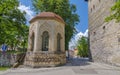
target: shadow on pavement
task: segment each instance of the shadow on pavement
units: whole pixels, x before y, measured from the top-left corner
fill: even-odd
[[[82,66],[91,65],[89,63],[89,61],[90,63],[89,58],[71,58],[67,59],[67,62],[65,66]]]

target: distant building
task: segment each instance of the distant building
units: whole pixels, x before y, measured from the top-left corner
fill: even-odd
[[[69,50],[69,53],[70,57],[74,58],[79,56],[77,55],[78,53],[78,49],[73,49],[75,50]]]
[[[69,50],[69,54],[71,58],[72,57],[73,59],[74,55],[74,50]]]
[[[74,57],[78,57],[78,49],[74,49]]]

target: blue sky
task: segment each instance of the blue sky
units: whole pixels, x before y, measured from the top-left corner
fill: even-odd
[[[80,32],[85,32],[86,30],[87,28],[88,30],[88,6],[87,2],[86,2],[83,0],[70,0],[70,2],[76,5],[77,9],[77,13],[80,17],[80,22],[76,27],[79,31]]]
[[[73,46],[74,48],[76,44],[78,39],[82,36],[88,36],[88,3],[83,0],[70,0],[70,3],[75,4],[77,8],[76,14],[77,13],[80,17],[79,16],[80,22],[78,24],[77,26],[76,24],[76,30],[79,32],[76,34],[75,35],[71,40],[69,43],[69,49],[71,49],[72,51]],[[25,11],[27,13],[26,16],[26,17],[28,21],[35,16],[35,12],[31,9],[33,9],[32,2],[31,1],[33,0],[19,0],[21,4],[20,4],[18,8],[22,11]],[[28,25],[30,24],[28,23],[27,23]]]
[[[70,0],[70,3],[75,4],[77,8],[77,12],[76,12],[80,17],[79,16],[80,20],[80,22],[77,26],[76,24],[76,27],[79,33],[80,32],[84,33],[86,30],[87,28],[88,30],[88,6],[87,2],[86,2],[83,0]],[[31,11],[33,7],[32,8],[32,4],[31,0],[20,0],[21,4],[27,6],[25,7],[30,7]]]

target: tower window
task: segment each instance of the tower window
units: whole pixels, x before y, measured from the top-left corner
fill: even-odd
[[[93,32],[93,35],[96,35],[96,32]]]
[[[118,38],[118,42],[120,42],[120,38]]]
[[[101,2],[101,0],[98,1]]]
[[[95,9],[95,5],[93,5],[93,9]]]
[[[105,26],[103,26],[103,29],[105,29]]]
[[[91,11],[92,13],[92,9],[91,7]]]

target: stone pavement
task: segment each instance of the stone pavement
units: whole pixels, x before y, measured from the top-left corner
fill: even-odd
[[[120,67],[111,66],[106,64],[97,63],[89,62],[88,59],[77,59],[73,58],[75,59],[71,59],[69,60],[71,61],[64,66],[57,67],[47,68],[38,68],[32,69],[34,68],[28,68],[26,67],[24,68],[10,69],[4,72],[0,72],[1,75],[120,75]]]

